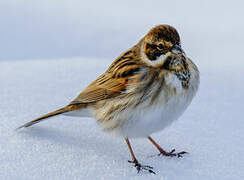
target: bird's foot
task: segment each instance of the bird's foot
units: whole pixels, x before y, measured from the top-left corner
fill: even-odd
[[[174,156],[179,158],[184,156],[181,155],[186,154],[187,154],[189,153],[184,151],[177,153],[175,153],[175,149],[174,149],[169,152],[167,152],[163,150],[158,154],[159,156],[162,155],[171,157],[175,157]]]
[[[137,160],[133,160],[135,161],[128,161],[129,163],[133,163],[134,164],[134,168],[135,166],[136,168],[138,172],[138,174],[141,170],[145,170],[149,172],[149,173],[156,174],[152,169],[153,169],[153,167],[146,165],[141,165],[140,162],[139,164]]]

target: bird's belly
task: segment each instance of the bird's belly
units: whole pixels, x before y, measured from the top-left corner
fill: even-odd
[[[172,74],[165,78],[165,82],[169,89],[170,88],[175,90],[171,91],[167,88],[162,90],[158,98],[156,103],[151,104],[146,102],[137,108],[126,113],[132,114],[130,118],[124,122],[117,128],[115,128],[114,132],[125,137],[132,138],[141,137],[145,137],[155,132],[162,130],[168,126],[173,122],[178,119],[190,104],[197,91],[199,83],[199,77],[198,72],[196,68],[190,67],[191,74],[191,78],[189,84],[190,84],[189,88],[185,89],[182,86],[181,82],[176,76]]]
[[[151,105],[150,107],[146,108],[140,107],[136,109],[133,113],[132,117],[126,121],[120,126],[114,130],[115,133],[124,136],[122,137],[135,138],[140,137],[144,137],[148,136],[153,133],[162,130],[168,126],[173,122],[178,119],[181,114],[185,111],[187,107],[190,103],[192,99],[193,98],[188,96],[182,95],[178,95],[170,98],[170,99],[167,103],[165,102],[160,103],[156,105]]]
[[[114,134],[117,135],[128,138],[146,137],[155,132],[162,130],[168,126],[173,122],[178,119],[190,104],[197,91],[199,83],[198,71],[191,67],[191,78],[189,84],[191,85],[187,88],[184,88],[180,80],[173,74],[169,74],[165,79],[165,83],[164,87],[155,100],[154,95],[158,91],[158,87],[156,81],[154,86],[152,86],[156,88],[151,90],[150,94],[142,101],[138,100],[135,96],[133,101],[129,102],[135,102],[135,104],[126,108],[124,111],[116,111],[111,115],[109,120],[101,121],[101,124],[105,130]],[[98,115],[105,114],[100,112],[107,112],[106,107],[112,112],[110,108],[112,106],[103,106],[103,111],[98,110]],[[122,101],[118,100],[111,103],[116,105],[117,102],[120,106]],[[96,115],[96,119],[100,119],[107,118],[104,116],[100,117]]]

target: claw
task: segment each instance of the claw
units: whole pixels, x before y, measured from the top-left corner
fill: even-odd
[[[171,149],[173,150],[169,153],[171,153],[175,152],[175,149]]]
[[[152,174],[157,174],[152,170],[153,168],[153,167],[146,165],[142,165],[139,163],[137,162],[139,161],[128,161],[129,163],[133,163],[136,168],[138,173],[142,170],[145,170]]]
[[[161,155],[173,157],[174,156],[179,157],[177,158],[184,157],[181,155],[189,153],[184,151],[178,153],[174,153],[175,151],[175,149],[173,149],[169,152],[163,151],[158,154],[160,156]]]
[[[181,155],[186,154],[189,152],[181,151],[183,152],[176,153],[176,154],[178,158],[183,157],[183,156]]]

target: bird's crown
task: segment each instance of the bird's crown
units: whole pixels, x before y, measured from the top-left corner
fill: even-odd
[[[168,52],[174,51],[178,49],[179,51],[181,50],[180,43],[180,37],[177,31],[174,27],[167,25],[158,25],[150,30],[146,35],[144,38],[143,50],[147,58],[152,61],[157,60],[158,57],[162,55],[164,55]]]

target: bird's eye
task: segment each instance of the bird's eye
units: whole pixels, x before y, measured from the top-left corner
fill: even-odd
[[[161,44],[160,44],[156,47],[160,50],[164,49],[163,48],[163,45]]]

